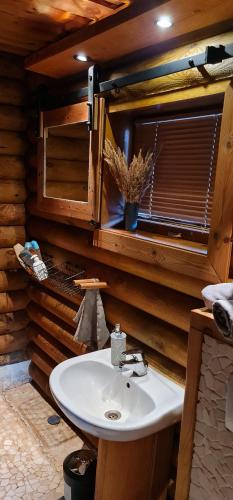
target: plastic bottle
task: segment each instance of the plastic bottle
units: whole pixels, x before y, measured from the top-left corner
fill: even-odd
[[[39,281],[41,281],[48,278],[48,272],[44,263],[39,259],[38,255],[34,254],[36,255],[32,255],[33,262],[32,265],[33,272],[35,273],[36,277]]]
[[[111,363],[115,366],[119,366],[120,361],[123,359],[122,352],[126,351],[126,334],[120,330],[120,324],[115,324],[115,328],[111,334]]]

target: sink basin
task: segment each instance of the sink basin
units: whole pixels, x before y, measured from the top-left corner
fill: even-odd
[[[110,358],[111,354],[110,349],[105,349],[66,360],[55,367],[50,376],[50,387],[54,398],[61,409],[71,422],[81,429],[99,438],[112,441],[132,441],[153,434],[171,425],[180,419],[182,411],[184,396],[184,389],[180,386],[150,367],[146,376],[140,377],[128,377],[126,372],[120,373],[118,368],[113,367]]]

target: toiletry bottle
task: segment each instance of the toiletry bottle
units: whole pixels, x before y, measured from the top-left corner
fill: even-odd
[[[48,272],[46,267],[43,261],[40,260],[37,254],[33,255],[32,254],[32,259],[33,263],[32,264],[32,268],[35,275],[38,280],[41,281],[48,278]]]
[[[120,324],[115,324],[115,328],[111,334],[111,363],[115,366],[119,366],[119,364],[122,359],[122,352],[126,350],[126,334],[120,330]]]

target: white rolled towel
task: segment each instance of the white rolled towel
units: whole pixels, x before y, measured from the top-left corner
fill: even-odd
[[[225,337],[232,338],[233,336],[233,300],[217,300],[213,305],[213,313],[216,324],[219,330],[222,334]]]
[[[233,283],[221,283],[219,284],[206,286],[202,291],[202,297],[207,308],[212,311],[213,307],[213,304],[218,301],[229,301],[233,300]]]

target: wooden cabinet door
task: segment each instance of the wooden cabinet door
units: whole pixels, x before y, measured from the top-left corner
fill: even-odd
[[[87,103],[84,102],[48,111],[41,112],[41,136],[38,146],[38,170],[37,197],[39,209],[55,215],[69,218],[89,222],[95,226],[99,222],[102,161],[104,118],[104,98],[96,99],[95,111],[96,115],[96,129],[90,132],[87,127],[88,111]]]

